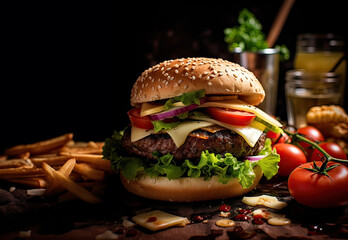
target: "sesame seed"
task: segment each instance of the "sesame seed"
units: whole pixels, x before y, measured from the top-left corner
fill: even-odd
[[[196,79],[195,76],[192,76],[191,79],[194,80]]]
[[[175,72],[176,74],[180,72],[176,69]]]
[[[188,85],[186,85],[185,84],[184,89],[187,89],[188,87]]]
[[[161,89],[162,88],[161,85],[158,85],[158,89]]]

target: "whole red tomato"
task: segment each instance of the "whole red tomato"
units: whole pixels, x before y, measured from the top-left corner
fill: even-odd
[[[324,142],[319,144],[319,146],[324,150],[332,157],[342,159],[347,159],[347,156],[344,151],[338,144],[329,142]],[[324,156],[318,149],[314,149],[311,154],[310,152],[308,156],[309,157],[309,161],[319,161]]]
[[[297,167],[302,164],[307,162],[306,156],[305,155],[301,149],[294,145],[286,143],[276,143],[273,148],[275,148],[277,152],[280,156],[280,162],[277,164],[279,165],[278,174],[282,176],[289,176],[290,173]]]
[[[303,135],[308,139],[315,142],[321,142],[325,140],[323,135],[322,134],[317,128],[311,126],[307,126],[298,129],[298,133],[302,134]],[[307,143],[303,142],[300,142],[300,145],[305,149],[309,148],[311,145]]]
[[[313,162],[308,162],[295,169],[290,175],[288,181],[288,188],[290,193],[295,200],[304,205],[317,208],[325,208],[342,206],[348,203],[348,168],[341,164],[332,162],[328,163],[327,168],[337,164],[337,166],[326,172],[330,177],[327,176],[321,173],[317,173],[303,168],[315,169]],[[323,163],[317,160],[316,165],[320,168]]]

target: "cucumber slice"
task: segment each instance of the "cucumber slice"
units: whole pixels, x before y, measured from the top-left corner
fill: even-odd
[[[283,129],[282,129],[279,127],[273,125],[269,123],[257,116],[256,116],[254,120],[255,121],[256,121],[262,124],[268,129],[276,133],[281,133],[281,134],[283,133]]]

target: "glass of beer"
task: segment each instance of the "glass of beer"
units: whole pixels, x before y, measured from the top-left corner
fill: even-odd
[[[314,106],[323,105],[338,104],[341,96],[340,88],[341,82],[340,75],[332,72],[320,73],[314,73],[301,70],[291,70],[286,73],[286,81],[285,85],[286,101],[288,121],[289,125],[292,125],[298,128],[303,127],[307,125],[306,119],[306,115],[309,109]]]

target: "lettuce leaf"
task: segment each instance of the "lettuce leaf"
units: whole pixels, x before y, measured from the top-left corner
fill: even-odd
[[[278,163],[280,160],[280,156],[277,154],[275,149],[274,148],[273,152],[268,155],[264,158],[261,159],[253,164],[253,166],[254,166],[258,165],[262,170],[264,174],[268,181],[269,180],[275,175],[277,174],[279,166],[278,167]]]
[[[164,129],[164,130],[168,130],[176,127],[181,123],[181,121],[169,122],[167,123],[161,120],[156,120],[158,121],[151,121],[154,127],[154,132],[156,133]]]
[[[164,110],[166,111],[172,108],[173,107],[173,103],[177,102],[181,102],[186,106],[190,105],[194,103],[200,105],[200,99],[205,96],[205,91],[206,90],[202,89],[201,90],[185,93],[179,96],[177,96],[166,101],[165,105],[164,106]]]
[[[236,177],[243,188],[249,188],[253,183],[256,175],[253,169],[256,165],[260,167],[267,179],[272,178],[278,171],[278,163],[280,159],[279,155],[274,151],[264,158],[256,162],[244,161],[240,161],[231,154],[227,153],[223,156],[206,151],[202,151],[200,159],[196,164],[187,159],[182,164],[176,164],[171,154],[162,155],[157,152],[152,153],[155,159],[146,161],[139,157],[131,156],[122,149],[121,142],[122,135],[116,131],[111,138],[106,139],[103,149],[104,158],[111,161],[114,172],[121,172],[125,178],[131,180],[136,178],[138,174],[144,173],[153,178],[160,176],[165,176],[170,180],[177,179],[181,177],[191,177],[193,178],[204,177],[205,180],[209,180],[214,175],[218,176],[218,181],[224,184]],[[269,152],[269,148],[264,152]]]

